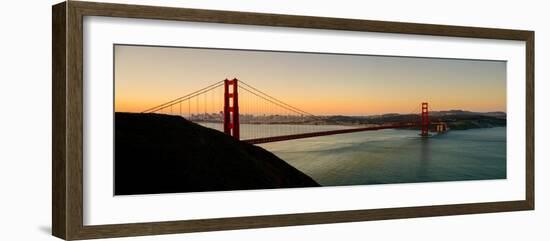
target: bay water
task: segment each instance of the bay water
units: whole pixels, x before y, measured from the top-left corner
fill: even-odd
[[[451,130],[442,134],[436,134],[426,138],[419,136],[419,130],[391,129],[350,133],[260,144],[259,145],[314,179],[323,186],[356,185],[402,183],[499,179],[506,179],[506,127],[495,127],[465,130]],[[263,125],[241,124],[241,139],[258,138],[258,133],[269,136],[315,131],[322,131],[353,128],[348,126],[317,125],[313,126],[301,125]],[[200,123],[201,125],[220,130],[221,124]]]

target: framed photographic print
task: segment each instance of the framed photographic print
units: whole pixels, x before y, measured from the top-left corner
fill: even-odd
[[[53,216],[53,235],[69,240],[360,221],[528,210],[534,209],[534,32],[530,31],[238,12],[68,1],[53,6]]]

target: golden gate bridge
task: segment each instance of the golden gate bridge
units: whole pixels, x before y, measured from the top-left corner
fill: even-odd
[[[188,94],[142,111],[142,113],[156,113],[182,116],[188,120],[198,123],[204,126],[219,130],[237,139],[253,144],[257,144],[322,136],[376,130],[404,128],[420,128],[420,136],[425,137],[429,136],[430,126],[434,126],[439,133],[447,130],[447,125],[443,123],[430,122],[428,106],[427,102],[422,102],[419,121],[400,122],[354,126],[344,125],[323,125],[325,118],[310,113],[291,105],[256,88],[236,78],[220,81]],[[241,135],[243,130],[246,135]]]

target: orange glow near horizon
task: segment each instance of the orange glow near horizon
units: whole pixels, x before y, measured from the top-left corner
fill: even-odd
[[[488,61],[347,55],[207,49],[133,46],[116,45],[115,50],[115,112],[139,112],[187,94],[224,79],[235,77],[291,105],[317,115],[368,115],[388,113],[419,113],[421,102],[429,102],[431,111],[458,109],[481,112],[498,111],[506,112],[506,63],[501,61]],[[223,99],[222,87],[202,99],[207,104],[204,111],[210,113],[220,113]],[[244,97],[239,100],[240,108],[248,108],[249,113],[261,112],[259,108]],[[194,108],[193,103],[183,103],[181,108]],[[175,112],[179,111],[180,106],[173,106]],[[247,96],[241,91],[240,96]]]

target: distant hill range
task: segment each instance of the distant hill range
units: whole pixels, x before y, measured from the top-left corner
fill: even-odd
[[[506,114],[507,113],[498,111],[492,112],[474,112],[462,110],[449,110],[447,111],[435,111],[428,113],[433,116],[460,115],[480,116],[484,116],[502,118],[506,118]]]
[[[221,132],[201,126],[178,116],[155,114],[121,113],[115,113],[115,195],[166,193],[237,190],[302,187],[311,187],[320,186],[313,179],[262,148],[254,145],[239,141]]]
[[[382,115],[360,116],[334,115],[298,116],[296,115],[255,115],[245,114],[240,116],[240,120],[242,124],[278,124],[301,125],[348,125],[352,126],[357,125],[382,124],[401,122],[420,122],[420,113],[403,114],[395,113],[387,113]],[[449,127],[456,129],[462,129],[483,128],[501,126],[506,126],[506,112],[476,112],[461,110],[447,110],[445,111],[430,111],[429,115],[432,122],[442,121],[447,123]],[[192,120],[196,122],[200,122],[223,123],[223,118],[220,113],[205,114],[192,115]]]
[[[479,128],[499,127],[506,126],[506,112],[475,112],[460,110],[449,110],[447,111],[433,111],[429,112],[429,117],[431,122],[446,122],[450,129],[461,130]],[[416,122],[420,121],[420,114],[409,114],[387,113],[387,114],[367,116],[325,116],[316,121],[316,124],[328,124],[351,125],[382,124],[401,122]]]

